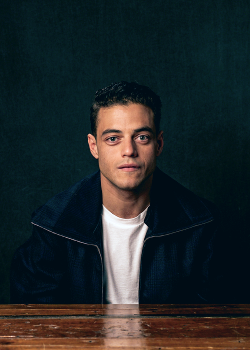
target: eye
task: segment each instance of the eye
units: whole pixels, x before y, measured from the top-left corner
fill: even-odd
[[[139,141],[141,141],[145,143],[149,141],[150,137],[150,136],[145,134],[142,134],[138,135],[136,139]]]
[[[115,136],[111,136],[113,137],[109,137],[107,140],[111,142],[113,142],[117,141],[117,137]]]
[[[116,136],[111,136],[105,139],[105,140],[107,144],[113,145],[117,144],[117,143],[119,140],[120,139]]]

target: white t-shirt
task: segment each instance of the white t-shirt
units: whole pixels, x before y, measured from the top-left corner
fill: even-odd
[[[102,220],[103,228],[104,265],[104,272],[107,303],[116,304],[138,304],[139,275],[140,271],[141,254],[144,240],[148,228],[144,221],[147,212],[147,208],[135,218],[127,219],[120,218],[114,215],[103,206]]]

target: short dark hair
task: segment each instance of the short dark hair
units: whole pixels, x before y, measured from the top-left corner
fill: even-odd
[[[91,132],[96,138],[98,113],[101,107],[109,107],[117,105],[127,105],[131,103],[141,104],[146,106],[150,108],[153,112],[154,116],[154,121],[157,135],[160,130],[161,106],[162,106],[161,101],[159,96],[146,86],[141,85],[136,82],[130,82],[122,81],[117,83],[113,83],[105,88],[97,90],[95,96],[95,98],[90,109],[90,114]]]

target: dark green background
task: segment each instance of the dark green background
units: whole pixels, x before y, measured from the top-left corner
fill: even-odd
[[[97,169],[97,164],[89,153],[86,136],[89,131],[89,109],[95,90],[118,80],[137,81],[150,87],[161,96],[163,104],[163,115],[162,126],[165,137],[165,149],[158,162],[159,167],[194,192],[214,202],[229,218],[236,217],[238,221],[234,220],[235,229],[230,234],[235,241],[242,237],[243,247],[249,241],[248,224],[249,209],[250,139],[250,0],[157,0],[153,1],[53,0],[22,0],[16,1],[2,0],[0,6],[1,45],[0,77],[1,129],[1,188],[0,303],[9,302],[9,267],[14,250],[31,235],[30,214],[52,196]]]

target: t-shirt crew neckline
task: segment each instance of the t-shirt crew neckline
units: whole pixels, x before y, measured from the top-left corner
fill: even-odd
[[[142,212],[137,216],[129,219],[121,218],[115,215],[111,212],[103,205],[103,210],[102,214],[106,216],[106,218],[117,224],[130,225],[139,225],[144,222],[149,206]]]

